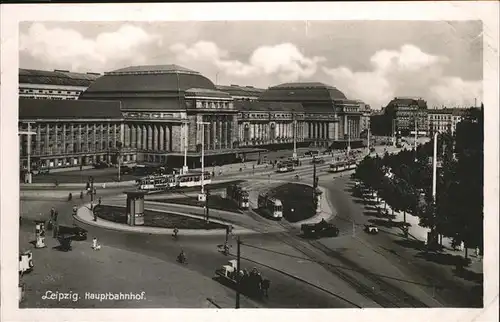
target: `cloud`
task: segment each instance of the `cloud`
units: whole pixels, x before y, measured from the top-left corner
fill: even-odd
[[[43,23],[33,23],[26,32],[20,34],[20,53],[28,55],[44,64],[59,68],[66,68],[71,67],[71,71],[108,71],[110,67],[121,63],[140,64],[145,62],[144,47],[154,44],[161,45],[161,39],[159,35],[149,34],[141,28],[127,24],[121,26],[117,31],[100,33],[94,38],[88,38],[72,28],[47,28]]]
[[[399,50],[379,50],[370,58],[371,70],[367,71],[353,71],[344,66],[333,68],[323,67],[323,71],[330,76],[332,83],[344,92],[350,98],[362,99],[374,108],[385,106],[394,96],[418,96],[427,100],[430,107],[443,104],[450,106],[461,106],[473,104],[475,98],[482,100],[482,81],[467,81],[457,77],[448,77],[443,74],[444,67],[450,60],[445,57],[432,55],[424,52],[416,46],[407,44],[402,46]]]
[[[261,75],[277,75],[281,81],[296,81],[303,78],[308,78],[314,75],[318,68],[319,63],[326,60],[322,57],[307,57],[294,45],[289,43],[285,43],[272,46],[261,46],[254,50],[247,62],[242,62],[234,59],[230,59],[227,51],[220,48],[215,43],[206,41],[200,41],[190,46],[180,43],[170,46],[170,50],[175,54],[178,60],[184,63],[189,63],[202,62],[211,63],[227,75],[245,78],[253,77]]]

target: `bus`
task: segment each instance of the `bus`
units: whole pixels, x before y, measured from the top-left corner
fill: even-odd
[[[270,197],[266,194],[259,194],[258,199],[258,209],[265,215],[273,219],[277,220],[281,220],[283,217],[283,206],[281,200],[277,199],[273,197]]]
[[[290,172],[295,170],[294,168],[295,162],[292,160],[287,160],[285,161],[281,161],[277,164],[277,168],[276,172],[281,173]]]

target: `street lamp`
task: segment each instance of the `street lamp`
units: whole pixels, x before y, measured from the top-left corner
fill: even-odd
[[[348,142],[347,153],[349,156],[351,148],[350,138],[351,134],[350,123],[348,119],[347,118],[348,137]]]
[[[199,200],[202,201],[206,200],[206,197],[204,191],[204,126],[211,124],[208,122],[197,122],[198,125],[201,125],[201,130],[202,128],[201,135],[201,141],[202,145],[201,152],[201,173],[202,171],[201,178],[201,193],[199,196]]]
[[[31,167],[31,136],[37,134],[36,132],[32,132],[31,129],[31,125],[35,122],[25,122],[27,125],[27,131],[19,131],[18,135],[27,135],[27,183],[31,184],[32,182]]]

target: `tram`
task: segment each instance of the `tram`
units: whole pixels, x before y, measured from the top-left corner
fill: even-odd
[[[282,219],[283,215],[283,206],[281,200],[277,199],[273,197],[270,197],[266,194],[259,194],[258,199],[258,205],[259,211],[260,211],[265,215],[273,219],[280,220]]]

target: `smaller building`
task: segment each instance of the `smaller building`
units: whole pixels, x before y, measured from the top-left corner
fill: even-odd
[[[19,97],[35,99],[69,100],[74,100],[78,99],[79,95],[87,89],[100,75],[99,73],[75,73],[64,70],[45,71],[41,70],[25,69],[19,69]]]
[[[256,101],[259,97],[266,89],[256,88],[252,86],[242,86],[231,84],[230,86],[218,85],[215,87],[220,91],[228,93],[232,97],[234,101]]]
[[[30,145],[31,169],[44,169],[90,165],[99,161],[112,162],[118,150],[122,137],[122,115],[119,101],[91,101],[69,100],[43,100],[19,98],[19,130],[34,132],[30,139]],[[19,141],[21,168],[27,168],[28,140],[28,135],[20,134]],[[126,151],[122,153],[129,153],[135,156],[135,151]]]
[[[386,106],[386,114],[394,116],[395,124],[394,122],[395,131],[404,136],[408,135],[417,128],[419,133],[424,133],[428,131],[427,105],[426,101],[421,98],[405,97],[396,97]]]
[[[428,110],[428,132],[431,133],[439,132],[440,133],[446,132],[455,133],[457,124],[461,121],[467,109],[453,108],[444,108],[442,109],[432,109]]]

